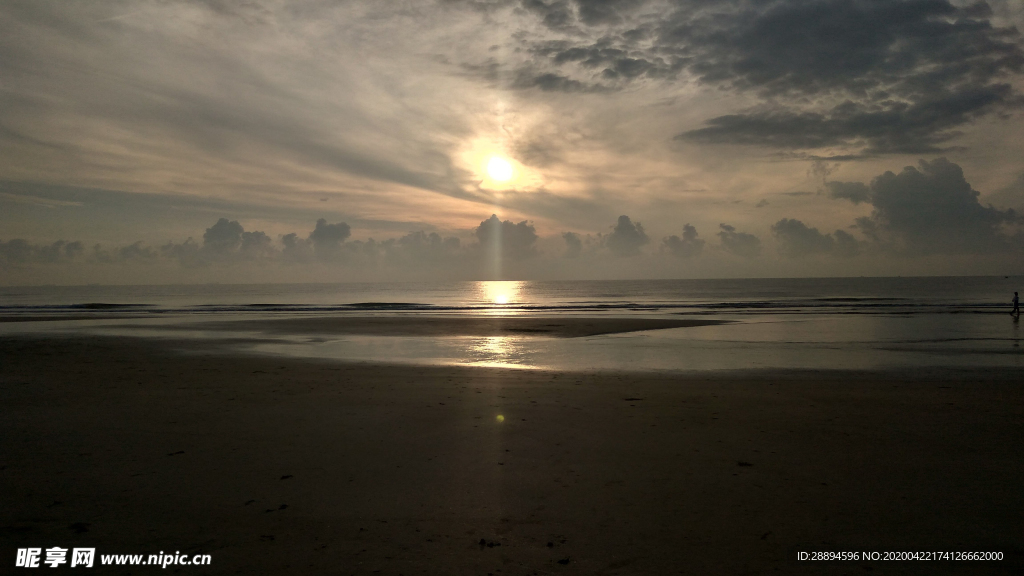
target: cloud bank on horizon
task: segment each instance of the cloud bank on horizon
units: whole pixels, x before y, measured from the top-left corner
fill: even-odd
[[[0,263],[6,283],[138,281],[241,281],[520,277],[554,278],[1024,273],[1024,172],[1021,110],[1024,106],[1024,6],[1011,0],[445,0],[391,3],[306,1],[126,0],[99,4],[12,0],[0,8],[0,64]],[[495,156],[512,170],[497,177],[486,168]]]

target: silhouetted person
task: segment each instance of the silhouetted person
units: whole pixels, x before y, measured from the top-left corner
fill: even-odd
[[[1019,316],[1020,312],[1019,307],[1019,302],[1018,293],[1014,291],[1013,304],[1013,308],[1010,314]]]

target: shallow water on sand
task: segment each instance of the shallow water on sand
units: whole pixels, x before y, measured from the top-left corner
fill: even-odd
[[[0,322],[0,335],[79,333],[157,338],[203,342],[189,349],[230,349],[244,352],[354,361],[423,364],[498,366],[526,369],[668,371],[792,368],[877,369],[925,367],[1024,367],[1020,322],[1009,316],[1007,302],[1024,278],[893,278],[568,282],[459,282],[437,284],[83,287],[0,288],[0,317],[15,321]],[[582,318],[628,318],[703,319],[728,321],[722,324],[558,339],[524,330],[491,336],[446,334],[427,336],[325,333],[315,325],[292,321],[284,331],[236,321],[327,318],[345,322],[359,318],[385,316],[417,322],[434,317],[459,318],[544,317],[572,323]]]
[[[824,316],[778,318],[769,316],[742,319],[729,324],[644,331],[577,338],[549,338],[538,336],[379,337],[375,336],[313,337],[288,341],[258,343],[243,347],[255,352],[319,358],[377,362],[488,366],[529,369],[647,371],[694,371],[752,369],[883,369],[925,367],[1024,367],[1019,325],[1008,318],[978,317],[953,319],[947,316],[874,316],[870,317]]]
[[[193,351],[230,351],[359,362],[502,367],[524,369],[646,371],[694,371],[752,369],[884,369],[926,367],[1024,367],[1020,323],[1005,315],[920,314],[914,315],[765,315],[735,316],[730,323],[567,338],[528,334],[497,335],[399,336],[323,333],[314,329],[282,331],[273,327],[275,318],[269,319],[268,329],[254,329],[251,323],[235,325],[221,316],[193,318],[177,316],[146,319],[0,323],[0,335],[77,333],[164,339]],[[253,319],[248,315],[226,318],[247,321]]]

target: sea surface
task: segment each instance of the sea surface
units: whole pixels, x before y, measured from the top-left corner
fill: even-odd
[[[0,317],[15,321],[0,322],[0,335],[80,333],[146,337],[170,341],[184,337],[243,352],[371,362],[493,366],[527,369],[686,371],[762,369],[879,369],[925,367],[1024,367],[1020,322],[1009,314],[1013,292],[1024,290],[1024,276],[1007,277],[949,277],[601,281],[490,281],[434,283],[393,283],[27,287],[0,287]],[[418,337],[236,331],[223,328],[224,320],[336,316],[440,316],[634,317],[714,319],[728,321],[724,324],[573,338],[555,338],[541,335]]]

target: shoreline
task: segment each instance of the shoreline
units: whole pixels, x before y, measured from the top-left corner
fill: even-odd
[[[760,367],[752,368],[672,369],[583,369],[540,367],[479,365],[451,363],[424,363],[413,360],[362,359],[270,352],[238,345],[275,344],[280,340],[255,336],[247,337],[225,337],[206,340],[184,337],[59,333],[53,334],[25,333],[0,337],[14,341],[33,342],[65,341],[69,343],[90,340],[117,346],[136,347],[160,356],[217,359],[232,361],[281,362],[335,369],[339,367],[423,370],[458,370],[516,374],[527,372],[537,375],[561,374],[582,377],[603,377],[651,379],[669,381],[692,381],[787,380],[801,382],[841,381],[846,382],[874,382],[880,379],[894,379],[908,383],[935,383],[974,380],[1016,383],[1020,381],[1020,369],[1015,366],[984,366],[953,364],[948,365],[888,366],[861,368]]]
[[[1024,503],[1019,487],[1024,471],[1018,450],[1024,395],[1013,370],[869,372],[779,371],[704,374],[588,373],[346,363],[225,353],[178,354],[168,340],[0,337],[1,489],[14,496],[0,514],[0,534],[8,549],[29,546],[95,546],[98,553],[148,554],[172,549],[213,555],[213,564],[200,572],[449,574],[618,573],[846,573],[872,567],[880,573],[1010,573],[1024,567],[1024,553],[1015,534]],[[1005,560],[991,563],[797,563],[797,550],[1002,550]]]
[[[243,331],[279,334],[312,334],[386,336],[503,336],[526,335],[560,338],[572,338],[643,331],[718,325],[733,323],[729,320],[709,319],[683,319],[618,317],[521,315],[514,316],[412,314],[403,316],[357,316],[341,315],[322,317],[292,317],[203,321],[193,324],[167,325],[166,329]]]

